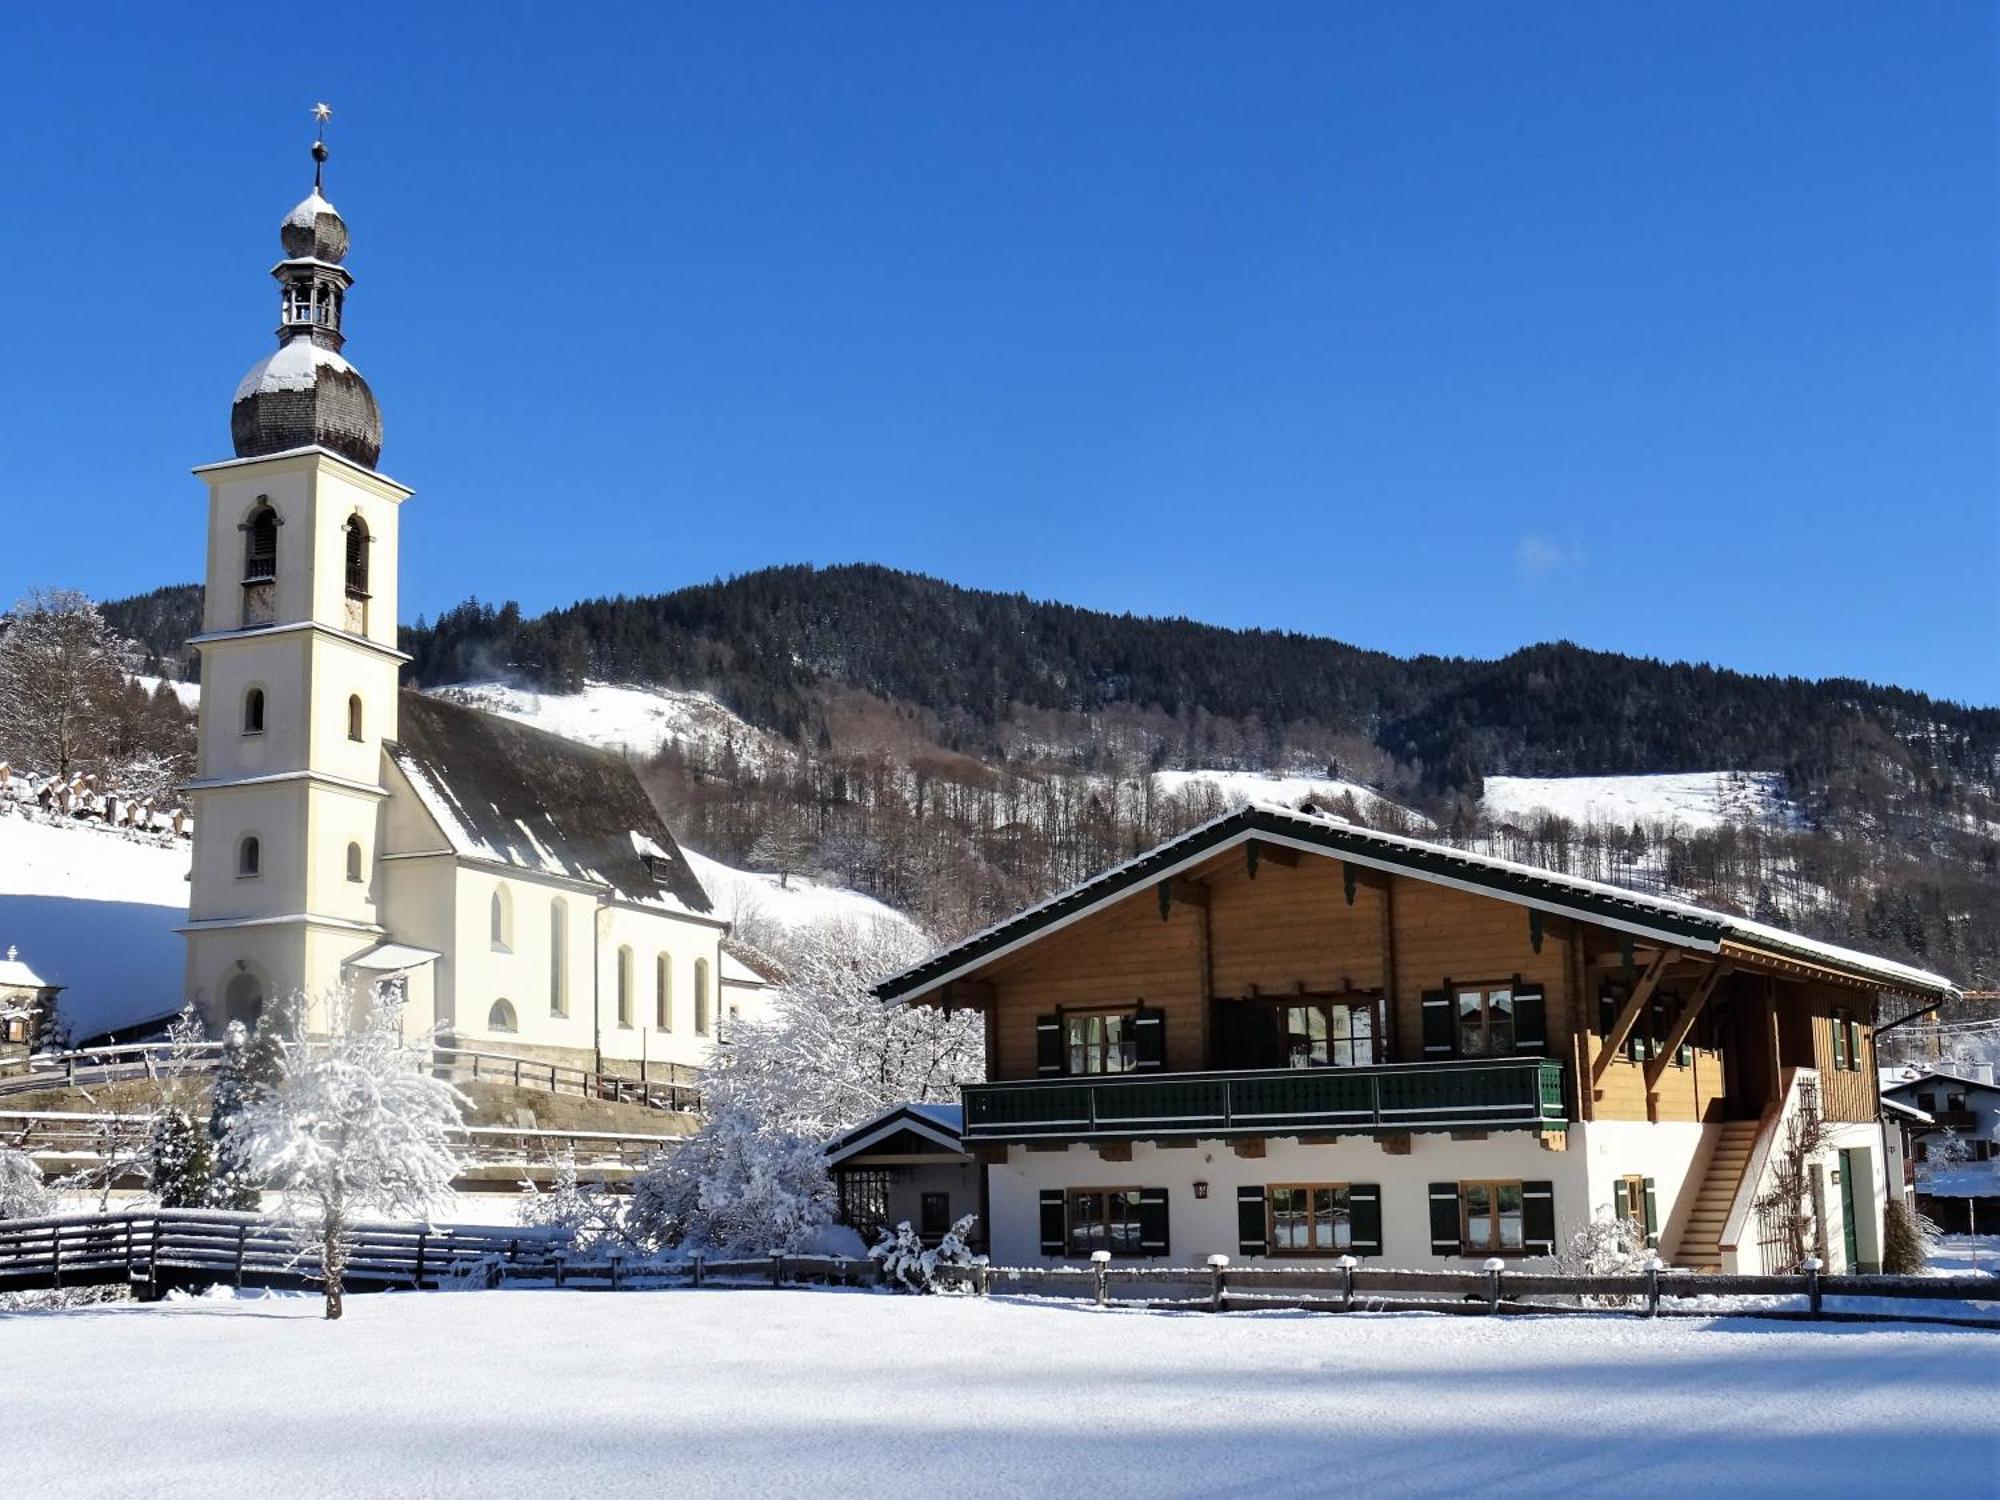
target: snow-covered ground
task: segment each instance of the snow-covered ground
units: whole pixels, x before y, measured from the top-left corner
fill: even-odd
[[[878,922],[904,927],[914,926],[903,913],[865,894],[795,875],[782,884],[778,875],[743,871],[723,864],[682,845],[685,856],[722,917],[738,925],[753,940],[759,923],[772,924],[789,932],[826,923],[865,926]]]
[[[1379,807],[1400,807],[1370,788],[1344,780],[1262,772],[1203,769],[1190,771],[1167,771],[1152,773],[1155,792],[1167,795],[1180,795],[1193,786],[1214,786],[1230,804],[1246,800],[1278,802],[1295,808],[1309,799],[1330,812],[1344,794],[1351,794],[1362,816],[1368,817]],[[1430,827],[1429,820],[1408,809],[1400,809],[1417,827]]]
[[[1707,831],[1728,822],[1789,823],[1795,816],[1779,772],[1710,772],[1542,778],[1497,776],[1486,778],[1482,808],[1495,821],[1525,821],[1541,810],[1578,822],[1678,825],[1688,832]]]
[[[23,960],[45,980],[67,987],[60,997],[61,1011],[78,1036],[154,1017],[179,1005],[186,957],[177,929],[186,919],[190,849],[186,841],[167,845],[84,822],[51,823],[0,810],[0,953],[16,945]]]
[[[709,694],[695,691],[590,682],[576,694],[539,693],[494,682],[457,684],[433,690],[433,694],[578,741],[647,756],[671,739],[718,756],[729,745],[744,764],[758,766],[785,753],[781,742],[747,723]]]
[[[883,1497],[965,1495],[1214,1496],[1529,1497],[1756,1495],[1766,1500],[1987,1492],[2000,1454],[2000,1407],[1979,1395],[2000,1386],[2000,1337],[1973,1331],[1665,1321],[1288,1314],[1170,1315],[1063,1305],[806,1291],[518,1292],[356,1296],[339,1324],[324,1323],[313,1298],[203,1299],[0,1317],[0,1379],[14,1432],[6,1469],[10,1493],[73,1497],[214,1495]]]

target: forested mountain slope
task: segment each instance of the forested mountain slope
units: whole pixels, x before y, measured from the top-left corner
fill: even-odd
[[[977,924],[1184,826],[1219,800],[1213,786],[1169,783],[1149,772],[1204,768],[1283,771],[1357,783],[1431,821],[1442,836],[1585,874],[1668,888],[1981,979],[2000,969],[2000,714],[1860,681],[1764,677],[1544,643],[1493,661],[1392,655],[1318,637],[1104,613],[982,591],[875,566],[780,567],[649,597],[590,600],[538,616],[471,601],[403,632],[420,685],[505,681],[561,694],[594,679],[706,692],[790,754],[671,739],[648,767],[654,790],[692,840],[721,857],[821,870],[913,911],[942,933]],[[1484,778],[1735,771],[1778,773],[1788,816],[1696,828],[1482,809]],[[194,590],[168,590],[106,606],[106,616],[168,668],[182,657]],[[1401,815],[1371,802],[1371,822]]]

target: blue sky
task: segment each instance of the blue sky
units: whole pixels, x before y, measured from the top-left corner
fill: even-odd
[[[277,220],[309,183],[310,103],[334,103],[328,188],[354,232],[348,350],[385,407],[384,469],[419,491],[405,511],[405,615],[477,595],[537,609],[594,593],[651,592],[777,562],[870,560],[1091,606],[1314,631],[1389,650],[1494,655],[1542,638],[1771,672],[1866,676],[1989,704],[2000,700],[1994,9],[1982,4],[1299,6],[379,6],[357,0],[324,9],[18,6],[0,18],[6,525],[0,595],[57,582],[109,596],[199,575],[202,490],[186,469],[226,455],[233,384],[273,343]]]

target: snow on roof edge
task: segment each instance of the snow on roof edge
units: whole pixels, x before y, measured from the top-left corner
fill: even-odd
[[[1254,812],[1279,817],[1317,831],[1340,833],[1402,852],[1438,855],[1496,874],[1506,874],[1659,915],[1713,924],[1720,928],[1722,937],[1779,950],[1790,948],[1853,968],[1865,969],[1891,983],[1905,983],[1930,992],[1958,993],[1958,987],[1945,976],[1689,903],[1410,836],[1363,828],[1338,817],[1301,811],[1282,804],[1250,798],[1173,838],[1116,864],[956,942],[939,947],[918,962],[882,980],[873,988],[877,995],[899,981],[935,966],[956,953],[967,952],[1008,930],[1023,925],[1095,887],[1115,885],[1120,878],[1164,852]]]

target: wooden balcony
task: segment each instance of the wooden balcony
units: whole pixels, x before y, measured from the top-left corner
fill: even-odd
[[[1554,1059],[1523,1057],[1339,1068],[1180,1073],[1028,1080],[964,1085],[965,1139],[969,1142],[1073,1141],[1167,1137],[1227,1137],[1505,1129],[1560,1131],[1566,1128],[1562,1064]]]

